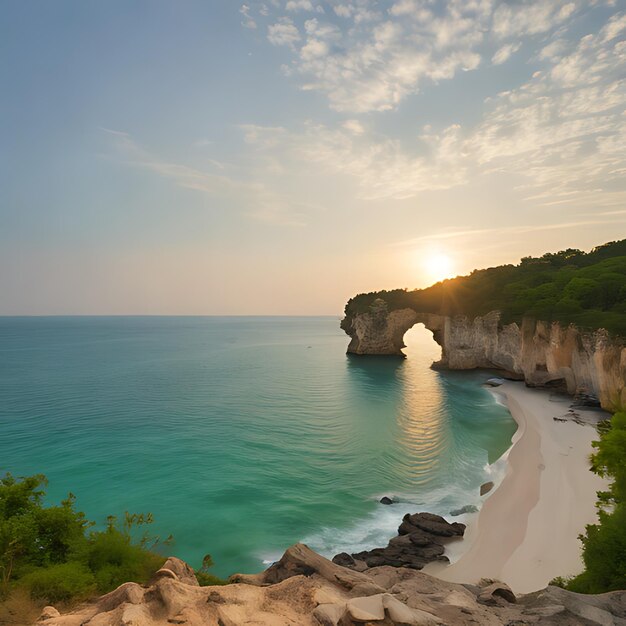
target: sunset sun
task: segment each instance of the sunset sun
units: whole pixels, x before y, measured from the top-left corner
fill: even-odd
[[[452,259],[447,255],[439,252],[427,255],[423,261],[423,266],[428,279],[433,282],[437,282],[453,276],[454,272],[454,265]]]

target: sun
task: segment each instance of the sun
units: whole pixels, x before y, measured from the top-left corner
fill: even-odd
[[[451,278],[454,274],[454,265],[452,259],[447,255],[443,253],[433,253],[426,256],[423,261],[424,270],[429,280],[436,282],[443,280],[447,278]]]

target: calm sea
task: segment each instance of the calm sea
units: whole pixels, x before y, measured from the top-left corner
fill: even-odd
[[[176,541],[168,551],[198,566],[206,553],[213,555],[216,574],[259,571],[293,542],[303,541],[327,555],[386,544],[404,513],[425,510],[447,515],[455,507],[478,503],[478,488],[494,470],[488,466],[507,449],[516,427],[507,411],[481,386],[485,373],[440,373],[428,367],[441,354],[430,333],[420,326],[407,333],[409,359],[348,357],[345,353],[348,340],[336,317],[55,317],[51,318],[0,318],[0,471],[22,476],[42,472],[49,478],[49,501],[58,501],[70,491],[77,496],[78,507],[101,524],[109,514],[151,511],[157,520],[150,530],[162,536],[173,534]],[[384,507],[377,500],[383,495],[394,495],[400,503]]]

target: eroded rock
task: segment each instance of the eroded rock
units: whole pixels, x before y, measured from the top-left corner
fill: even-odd
[[[234,584],[216,587],[200,587],[166,576],[158,577],[145,587],[127,583],[113,592],[66,615],[60,615],[52,607],[42,614],[39,626],[162,626],[174,624],[189,626],[240,626],[245,623],[260,626],[352,626],[359,624],[394,626],[471,626],[536,625],[541,626],[624,625],[626,613],[626,592],[615,592],[594,596],[583,596],[554,587],[518,597],[515,604],[505,585],[490,580],[484,588],[450,583],[408,568],[380,567],[358,573],[332,563],[301,544],[288,549],[279,562],[255,577],[238,576],[238,580],[249,580],[252,584]]]

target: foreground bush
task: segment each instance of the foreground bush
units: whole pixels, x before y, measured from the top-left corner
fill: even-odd
[[[134,531],[139,527],[152,523],[152,515],[125,514],[121,523],[114,517],[108,518],[106,529],[102,531],[91,530],[94,525],[83,513],[75,509],[75,497],[71,494],[57,506],[45,506],[43,502],[47,481],[43,474],[17,479],[8,473],[0,482],[0,595],[6,598],[11,591],[27,590],[32,598],[53,602],[66,602],[87,597],[95,592],[105,593],[128,581],[146,583],[165,559],[153,550],[160,542],[146,533],[138,540],[133,540]]]
[[[44,600],[48,602],[66,602],[74,598],[82,598],[87,597],[95,591],[96,585],[94,574],[84,565],[74,562],[70,562],[37,569],[21,578],[20,585],[30,592],[31,598]]]
[[[599,493],[599,524],[587,525],[586,534],[580,538],[583,543],[583,557],[586,569],[583,573],[563,583],[567,589],[582,593],[601,593],[615,590],[626,589],[626,412],[618,412],[612,417],[610,429],[602,434],[600,441],[593,443],[597,451],[592,457],[593,468],[599,475],[613,479],[609,491]]]

